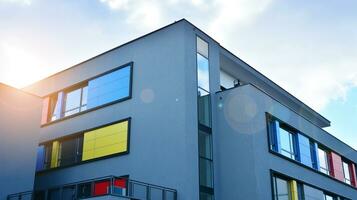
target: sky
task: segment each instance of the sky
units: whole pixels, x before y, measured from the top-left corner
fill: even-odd
[[[225,47],[331,121],[333,126],[325,129],[357,150],[357,15],[355,11],[357,1],[351,0],[338,1],[334,0],[305,0],[297,1],[275,0],[115,0],[0,0],[0,82],[20,88],[87,59],[137,37],[180,19],[185,18],[203,30]]]

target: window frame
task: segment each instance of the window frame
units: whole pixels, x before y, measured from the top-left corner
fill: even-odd
[[[331,163],[329,155],[330,151],[320,145],[318,145],[318,153],[317,151],[319,163],[319,167],[318,171],[327,175],[331,176],[331,166],[330,161]],[[327,168],[326,170],[326,168],[322,168],[321,166],[321,162],[319,152],[320,154],[320,151],[324,153],[325,164]],[[322,169],[322,172],[321,170]]]
[[[63,99],[65,99],[66,94],[63,94],[62,101],[61,115],[59,119],[51,120],[52,116],[50,112],[50,102],[47,108],[47,122],[40,125],[43,127],[62,121],[90,112],[121,102],[128,100],[132,98],[133,81],[133,77],[134,63],[132,60],[131,62],[129,62],[114,68],[110,70],[87,79],[68,87],[62,89],[45,96],[41,97],[44,99],[49,96],[51,102],[51,97],[58,95],[61,92],[65,93],[64,92],[80,86],[86,84],[88,85],[89,81],[93,80],[102,76],[104,76],[111,73],[126,67],[130,67],[129,86],[129,91],[128,96],[107,103],[91,108],[85,110],[80,112],[78,112],[68,116],[61,116],[63,115],[64,107],[65,102],[63,102]]]
[[[80,165],[87,163],[94,162],[100,160],[116,157],[129,154],[130,152],[130,145],[131,125],[131,117],[127,117],[119,120],[92,128],[80,131],[80,132],[75,133],[71,134],[51,140],[43,142],[40,143],[39,146],[44,145],[45,147],[48,146],[52,149],[52,143],[56,141],[57,141],[61,144],[62,141],[72,138],[84,137],[84,133],[87,132],[102,128],[108,126],[127,121],[128,122],[127,137],[127,150],[123,152],[116,153],[100,157],[87,160],[82,160],[82,159],[78,162],[69,165],[61,166],[59,165],[55,167],[44,168],[43,170],[36,171],[36,175],[37,173],[39,174],[61,169],[75,166]],[[60,159],[60,155],[58,155],[58,162]],[[51,161],[51,157],[50,155],[49,162],[52,162]],[[52,155],[52,152],[49,154]],[[83,147],[82,145],[82,149],[83,151]]]
[[[349,162],[344,159],[342,159],[342,166],[344,178],[344,182],[347,184],[352,185],[352,178],[350,168],[351,163]],[[349,178],[349,179],[346,178],[346,174],[345,165],[347,165],[347,170]]]
[[[298,191],[299,189],[299,184],[305,185],[322,191],[325,194],[327,194],[334,197],[338,197],[343,199],[344,200],[352,200],[340,195],[333,193],[332,193],[314,185],[303,181],[298,178],[295,178],[277,171],[270,169],[271,187],[271,195],[273,200],[275,200],[274,189],[275,189],[273,183],[274,185],[274,177],[277,177],[281,179],[288,180],[294,180],[296,181],[298,186]],[[303,189],[299,192],[303,194],[304,194]]]
[[[85,112],[83,111],[87,110],[87,101],[86,104],[82,104],[83,102],[83,96],[84,90],[86,87],[87,93],[87,97],[88,95],[88,81],[84,81],[86,82],[81,82],[81,83],[69,88],[63,90],[63,98],[62,100],[63,104],[61,112],[61,118],[68,117],[74,115],[78,113]],[[76,90],[80,90],[79,107],[72,108],[68,110],[66,110],[67,104],[67,97],[69,93],[76,91]],[[66,115],[67,112],[71,112],[77,110],[78,108],[78,111],[68,115]],[[86,108],[82,110],[83,107],[85,107]]]
[[[330,157],[328,157],[329,171],[330,175],[328,175],[322,172],[318,169],[313,166],[311,167],[304,164],[300,161],[297,159],[292,159],[286,156],[281,154],[278,150],[279,150],[277,143],[276,134],[272,134],[276,126],[276,122],[285,124],[289,129],[296,131],[296,133],[300,134],[308,138],[312,144],[311,148],[316,148],[314,147],[316,144],[316,147],[321,147],[322,149],[326,149],[327,152],[335,152],[321,143],[307,135],[302,132],[299,131],[299,129],[292,126],[281,120],[268,112],[265,112],[266,118],[266,131],[267,141],[268,139],[267,145],[268,151],[272,154],[281,158],[284,159],[288,160],[300,166],[320,174],[331,179],[332,180],[336,181],[356,190],[357,190],[357,189],[352,183],[354,178],[350,177],[351,181],[351,185],[334,177],[331,172],[331,166]],[[344,160],[348,163],[355,164],[353,165],[357,166],[357,163],[345,157],[341,156],[342,160]],[[320,160],[318,158],[318,151],[317,154],[317,163],[320,163]],[[314,157],[312,155],[311,158],[313,162]],[[315,167],[319,167],[321,166],[317,166]],[[299,144],[294,144],[297,145]],[[351,176],[351,171],[350,174]]]

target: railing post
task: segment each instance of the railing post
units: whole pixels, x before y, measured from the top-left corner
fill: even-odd
[[[114,189],[114,177],[111,177],[110,182],[110,193],[112,196]]]

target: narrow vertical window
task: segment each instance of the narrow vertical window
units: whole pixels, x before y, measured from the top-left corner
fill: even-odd
[[[279,135],[281,146],[281,154],[292,159],[295,159],[295,149],[294,145],[295,141],[295,135],[289,131],[281,127],[280,127],[279,131]]]
[[[330,175],[329,159],[328,156],[327,152],[319,147],[318,150],[319,166],[319,171],[325,174]]]
[[[210,92],[209,75],[209,69],[208,50],[208,43],[201,39],[202,38],[197,37],[197,55],[196,53],[197,59],[197,72],[198,84],[198,88],[200,96],[206,95]]]
[[[343,161],[342,163],[343,167],[344,181],[345,183],[350,184],[351,184],[351,180],[350,169],[349,164],[347,162]]]
[[[198,123],[199,131],[198,129],[199,161],[199,174],[200,196],[200,200],[210,200],[214,198],[213,179],[213,167],[212,144],[211,114],[210,87],[209,64],[209,47],[208,43],[201,38],[197,37],[196,42],[196,47],[197,77],[198,99]]]

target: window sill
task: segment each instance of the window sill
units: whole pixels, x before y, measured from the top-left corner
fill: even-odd
[[[283,155],[270,149],[269,148],[269,152],[273,154],[274,155],[289,161],[307,169],[314,172],[326,177],[327,177],[337,182],[354,189],[357,190],[357,188],[355,186],[351,185],[348,184],[335,178],[332,176],[326,174],[319,171],[314,168],[312,168],[303,164],[298,161],[294,160]]]
[[[125,97],[121,99],[111,102],[104,104],[103,105],[88,109],[84,111],[76,113],[72,115],[64,117],[61,118],[50,122],[45,123],[47,124],[43,124],[42,123],[41,128],[44,127],[60,122],[65,120],[73,118],[77,116],[83,115],[83,114],[91,112],[108,106],[121,102],[131,99],[131,94],[127,97]]]

